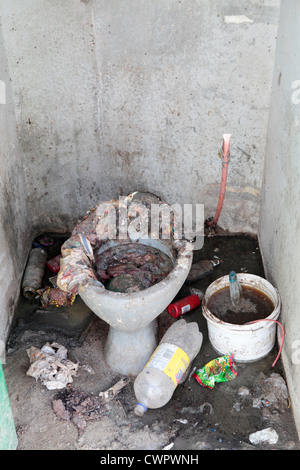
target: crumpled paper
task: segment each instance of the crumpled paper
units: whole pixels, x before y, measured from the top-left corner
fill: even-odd
[[[54,342],[51,344],[47,342],[41,349],[33,346],[26,350],[31,364],[26,374],[38,380],[39,378],[48,390],[61,389],[73,382],[73,378],[77,373],[78,369],[78,365],[67,359],[67,349],[63,346]]]

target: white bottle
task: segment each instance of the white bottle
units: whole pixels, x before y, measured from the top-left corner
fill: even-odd
[[[178,384],[192,361],[199,352],[202,344],[203,336],[198,327],[196,322],[187,323],[185,319],[180,319],[171,326],[167,331],[142,371],[137,376],[134,383],[134,390],[136,398],[138,402],[134,411],[137,415],[142,416],[148,408],[159,408],[165,405],[171,398]]]

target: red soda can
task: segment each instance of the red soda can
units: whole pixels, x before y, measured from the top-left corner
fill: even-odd
[[[194,294],[189,296],[188,296],[181,299],[173,303],[169,304],[168,309],[168,313],[174,318],[176,318],[189,311],[196,308],[200,305],[201,301],[198,295]]]

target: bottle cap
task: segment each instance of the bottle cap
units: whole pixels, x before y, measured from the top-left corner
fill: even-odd
[[[231,271],[229,275],[229,281],[232,282],[236,281],[237,279],[237,277],[235,271]]]
[[[135,414],[137,414],[139,416],[143,416],[143,414],[147,411],[147,407],[141,403],[137,403],[137,404],[134,410]]]

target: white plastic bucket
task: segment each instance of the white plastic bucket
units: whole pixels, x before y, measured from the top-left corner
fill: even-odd
[[[238,362],[252,362],[267,356],[274,346],[276,338],[276,322],[268,320],[275,320],[280,316],[281,301],[278,291],[266,280],[258,276],[244,273],[239,273],[237,276],[238,280],[242,286],[255,288],[267,296],[272,302],[274,306],[274,310],[265,320],[250,324],[242,324],[242,325],[227,323],[213,315],[207,307],[208,302],[212,295],[225,287],[229,287],[229,276],[223,276],[212,283],[207,289],[202,301],[202,312],[207,321],[209,339],[216,352],[221,355],[234,354],[234,360]]]

